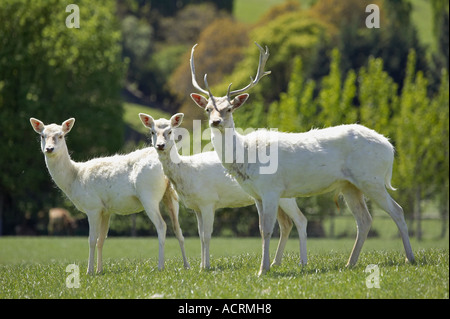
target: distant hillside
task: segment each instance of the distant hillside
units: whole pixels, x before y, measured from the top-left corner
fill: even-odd
[[[410,0],[413,6],[412,18],[418,30],[419,37],[422,43],[428,46],[431,50],[435,50],[436,46],[435,39],[432,35],[432,12],[429,0]],[[233,14],[236,19],[242,22],[250,24],[254,23],[269,9],[273,6],[282,3],[287,0],[234,0]],[[302,4],[302,8],[306,9],[310,7],[311,3],[316,2],[313,0],[297,0]]]
[[[124,102],[124,119],[125,123],[135,130],[143,134],[147,133],[147,131],[139,119],[138,114],[142,112],[150,115],[156,119],[162,118],[162,117],[166,118],[170,118],[171,115],[165,112],[158,109],[151,108],[146,106],[132,103]]]

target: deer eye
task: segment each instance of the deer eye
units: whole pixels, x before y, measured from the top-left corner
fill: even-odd
[[[168,133],[166,134],[171,135],[172,131],[168,131]]]
[[[59,135],[58,138],[61,139],[63,138],[63,135]]]

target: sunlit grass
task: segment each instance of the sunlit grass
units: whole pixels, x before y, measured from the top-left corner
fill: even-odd
[[[200,259],[200,246],[197,238],[186,238],[186,249],[192,269],[184,270],[177,240],[169,237],[166,243],[166,268],[162,271],[157,270],[157,238],[108,238],[104,248],[104,270],[102,274],[91,276],[86,275],[88,247],[86,238],[11,238],[0,238],[0,298],[449,298],[449,267],[448,240],[417,242],[412,242],[417,261],[415,265],[405,264],[402,246],[394,245],[389,241],[378,239],[369,239],[363,249],[357,267],[350,269],[344,268],[354,241],[349,239],[337,240],[309,240],[308,265],[299,267],[298,242],[293,239],[289,240],[282,265],[271,269],[266,276],[256,277],[260,261],[260,240],[256,238],[213,238],[211,249],[211,269],[201,271],[199,267]],[[66,279],[70,274],[66,270],[67,265],[74,263],[80,268],[80,288],[66,288]],[[369,264],[376,264],[380,271],[380,288],[367,288],[366,279],[369,274],[364,271]],[[271,246],[272,256],[276,246],[275,239]]]

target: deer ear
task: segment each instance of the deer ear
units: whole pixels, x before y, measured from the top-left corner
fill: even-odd
[[[184,115],[183,113],[178,113],[174,115],[173,115],[170,120],[171,124],[172,127],[174,128],[178,127],[181,123],[183,119]]]
[[[249,96],[249,94],[247,93],[245,93],[235,97],[232,102],[233,107],[232,109],[234,110],[238,108],[244,104],[247,100]]]
[[[62,123],[62,130],[64,135],[68,133],[69,133],[73,126],[75,122],[75,118],[70,118]]]
[[[208,100],[200,94],[192,93],[190,96],[198,106],[204,109],[207,105],[208,104]]]
[[[43,122],[39,120],[34,118],[30,118],[30,122],[34,130],[39,134],[41,134],[43,131],[45,126]]]
[[[145,127],[150,128],[152,128],[154,125],[154,120],[151,116],[144,113],[139,113],[139,118],[140,116],[141,121]]]

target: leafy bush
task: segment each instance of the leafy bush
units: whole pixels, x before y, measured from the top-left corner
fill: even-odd
[[[11,223],[17,222],[21,215],[13,213],[19,211],[36,212],[51,205],[61,204],[62,198],[60,193],[54,191],[53,184],[47,172],[35,133],[29,123],[29,117],[36,117],[47,123],[60,123],[70,117],[77,118],[77,125],[68,138],[68,143],[74,159],[84,160],[95,155],[116,151],[122,146],[123,138],[122,105],[119,97],[124,66],[121,61],[120,34],[114,14],[114,4],[110,3],[99,6],[89,1],[77,1],[80,11],[80,28],[67,28],[65,22],[67,17],[66,4],[56,0],[28,1],[5,0],[0,3],[0,19],[2,23],[0,30],[0,109],[1,113],[0,124],[4,140],[0,147],[2,173],[0,179],[0,206],[4,205],[3,209],[13,215],[4,219]]]

